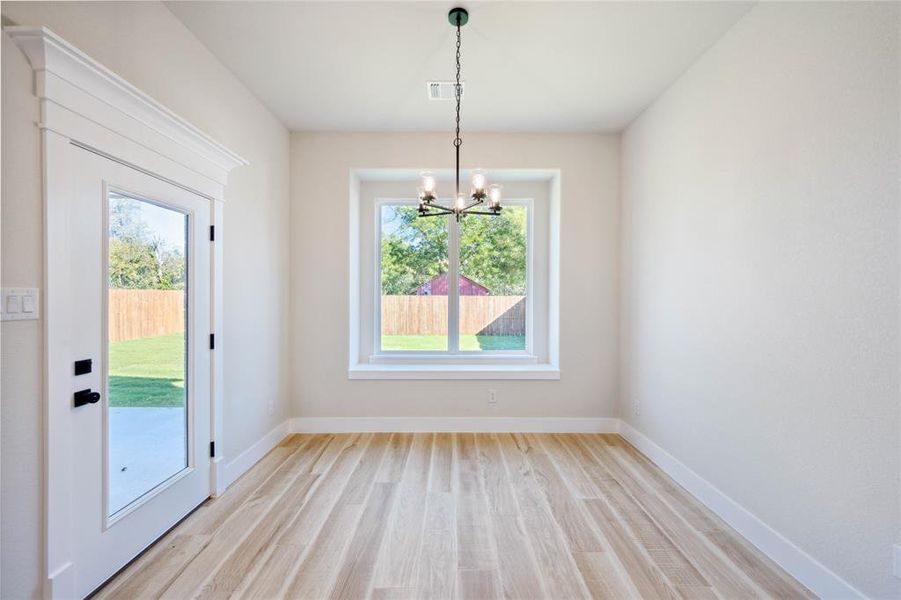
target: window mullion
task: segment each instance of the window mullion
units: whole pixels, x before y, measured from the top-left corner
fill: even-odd
[[[459,306],[460,302],[459,295],[459,223],[454,219],[448,216],[448,326],[448,351],[453,354],[459,353]]]

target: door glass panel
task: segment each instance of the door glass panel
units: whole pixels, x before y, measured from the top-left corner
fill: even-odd
[[[386,205],[380,207],[380,259],[381,323],[380,348],[384,351],[448,351],[448,218],[420,218],[414,205]]]
[[[459,337],[461,351],[524,351],[526,347],[526,333],[528,208],[521,205],[509,205],[504,207],[499,215],[492,217],[465,216],[460,223],[460,274],[458,283],[460,296]]]
[[[109,229],[108,234],[108,454],[109,515],[113,515],[188,466],[187,389],[186,385],[187,325],[188,216],[184,213],[112,191],[108,198]]]

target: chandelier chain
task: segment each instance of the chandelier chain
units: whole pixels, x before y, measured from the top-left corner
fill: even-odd
[[[456,109],[456,125],[454,145],[458,147],[463,143],[460,137],[460,116],[462,91],[461,82],[461,30],[458,17],[458,22],[456,36],[456,83],[455,87]]]
[[[456,159],[456,171],[455,198],[460,195],[460,149],[462,142],[460,135],[460,121],[461,99],[462,94],[461,85],[461,26],[459,14],[457,18],[456,45],[456,82],[455,89],[456,111],[456,124],[454,144]]]

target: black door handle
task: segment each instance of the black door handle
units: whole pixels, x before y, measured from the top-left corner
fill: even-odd
[[[88,404],[94,404],[98,402],[101,396],[99,392],[92,392],[91,389],[80,390],[74,393],[74,406],[79,407]]]

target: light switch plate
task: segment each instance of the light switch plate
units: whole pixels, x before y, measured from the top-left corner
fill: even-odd
[[[19,320],[36,320],[40,318],[40,300],[38,288],[2,288],[2,297],[0,297],[0,320],[4,321]]]

